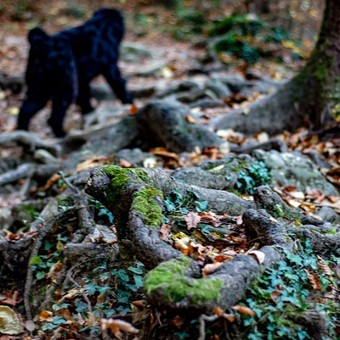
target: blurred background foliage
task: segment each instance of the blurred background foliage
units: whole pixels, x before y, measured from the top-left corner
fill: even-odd
[[[295,59],[304,59],[308,57],[314,45],[323,13],[324,0],[209,0],[137,0],[133,1],[123,0],[60,0],[56,1],[38,0],[2,0],[0,4],[0,41],[7,31],[16,34],[26,34],[27,30],[37,25],[42,25],[51,33],[80,23],[90,16],[95,9],[102,7],[115,7],[121,9],[124,13],[126,18],[127,34],[129,40],[135,40],[152,35],[157,39],[155,32],[168,35],[178,40],[190,42],[199,47],[205,46],[213,40],[212,47],[220,59],[227,64],[237,59],[248,65],[254,64],[261,58],[274,58],[279,61],[284,61],[288,64]],[[8,52],[5,48],[4,54],[8,57]]]

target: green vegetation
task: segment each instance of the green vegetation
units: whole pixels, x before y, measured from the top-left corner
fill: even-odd
[[[286,253],[285,259],[280,261],[276,268],[267,269],[261,277],[248,289],[246,297],[240,304],[244,304],[256,312],[256,316],[251,316],[239,314],[239,322],[242,327],[243,339],[311,339],[313,335],[312,327],[308,328],[303,320],[311,310],[315,310],[325,316],[327,322],[329,338],[336,339],[334,323],[339,316],[339,310],[335,300],[328,300],[323,297],[323,293],[330,290],[331,286],[337,290],[339,289],[333,278],[321,267],[330,266],[335,266],[339,259],[334,258],[330,261],[320,260],[313,252],[307,242],[305,247],[301,247],[294,253]]]
[[[162,192],[158,190],[151,186],[146,186],[146,187],[138,191],[133,198],[132,207],[136,211],[140,212],[143,219],[146,224],[151,227],[156,227],[161,225],[162,219],[162,208],[156,203],[155,198],[157,196],[163,200],[163,196]]]
[[[183,256],[182,256],[174,260],[161,263],[157,267],[146,274],[144,283],[145,291],[149,296],[158,290],[162,290],[162,298],[166,301],[172,303],[178,302],[184,299],[188,299],[193,303],[202,303],[213,300],[218,300],[220,296],[220,291],[222,287],[222,281],[218,279],[209,279],[205,278],[195,279],[184,276],[190,270],[191,260]]]
[[[252,194],[255,192],[256,188],[271,181],[271,175],[269,170],[263,161],[259,161],[247,166],[246,166],[244,170],[239,171],[238,176],[237,182],[236,182],[234,187],[238,192]]]
[[[86,337],[90,331],[92,335],[97,335],[99,338],[100,330],[96,323],[85,327],[82,324],[82,320],[87,318],[91,312],[90,307],[95,318],[109,318],[115,315],[126,315],[132,312],[131,306],[131,302],[139,298],[141,294],[143,285],[143,278],[145,270],[143,264],[137,261],[127,268],[109,268],[106,260],[96,266],[90,275],[83,279],[79,278],[80,284],[74,286],[71,284],[67,287],[69,291],[74,290],[76,292],[72,299],[68,299],[62,303],[53,305],[53,311],[55,315],[52,319],[42,323],[41,329],[44,331],[49,330],[53,331],[61,325],[69,325],[69,321],[65,319],[64,315],[71,315],[73,322],[73,326],[79,328],[78,332]],[[67,332],[66,326],[64,331]],[[66,313],[67,309],[70,312]]]
[[[129,181],[140,183],[144,183],[146,184],[150,182],[150,179],[148,175],[145,170],[139,169],[130,169],[122,168],[118,166],[114,165],[109,165],[104,167],[103,167],[102,171],[111,178],[111,184],[107,192],[108,198],[110,202],[115,202],[119,199],[123,192],[125,187]]]
[[[270,57],[274,55],[266,44],[271,43],[278,44],[282,44],[289,39],[288,34],[282,30],[266,22],[248,14],[238,14],[226,17],[225,17],[212,23],[208,28],[208,34],[211,36],[220,36],[214,47],[217,52],[226,52],[238,58],[242,59],[248,64],[254,64],[262,57]],[[293,47],[293,52],[296,54],[299,50],[293,41],[289,43]]]

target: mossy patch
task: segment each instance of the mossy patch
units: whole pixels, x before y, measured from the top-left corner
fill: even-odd
[[[216,301],[220,298],[220,294],[222,287],[222,281],[218,279],[213,279],[203,278],[197,279],[186,277],[185,275],[188,271],[190,264],[190,260],[183,256],[171,261],[164,262],[146,274],[144,282],[144,287],[148,296],[157,290],[161,290],[162,294],[162,298],[166,302],[175,303],[185,299],[187,299],[193,303],[203,303],[214,300]]]
[[[137,192],[133,199],[132,206],[133,209],[141,213],[144,223],[152,227],[156,227],[160,225],[162,220],[162,211],[161,207],[157,204],[155,200],[155,196],[160,197],[163,201],[163,196],[162,192],[151,186],[147,186]]]
[[[146,171],[142,169],[130,169],[122,168],[118,166],[114,165],[110,165],[103,167],[102,171],[111,178],[111,184],[108,189],[107,193],[109,201],[113,202],[117,200],[122,194],[125,187],[129,181],[133,181],[137,183],[150,183],[150,179]]]

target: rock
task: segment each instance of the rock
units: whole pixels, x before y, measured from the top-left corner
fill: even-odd
[[[318,167],[307,157],[298,152],[292,152],[280,153],[274,150],[267,152],[260,150],[255,150],[253,154],[259,160],[263,160],[267,166],[267,167],[271,169],[271,173],[275,182],[282,186],[294,186],[299,190],[303,192],[309,190],[318,189],[322,190],[323,194],[328,195],[338,196],[339,194],[336,188],[330,183],[326,179],[318,169]]]
[[[203,110],[205,109],[212,108],[225,107],[225,103],[222,101],[217,99],[203,98],[204,99],[199,99],[190,104],[191,109],[192,108],[196,108],[197,107]]]
[[[340,215],[334,211],[331,207],[323,206],[325,207],[321,207],[317,213],[318,216],[322,218],[323,221],[332,223],[336,224],[340,224]]]
[[[211,146],[218,146],[224,141],[206,127],[199,124],[190,123],[186,117],[190,116],[190,112],[188,108],[173,100],[154,100],[138,111],[136,117],[139,127],[141,138],[150,142],[154,146],[164,146],[170,151],[178,152],[189,151],[193,151],[196,147],[203,148]]]
[[[148,48],[140,44],[131,42],[123,42],[120,48],[120,58],[125,61],[130,62],[136,62],[139,60],[137,59],[146,58],[152,58],[152,54]]]
[[[165,89],[159,90],[157,94],[156,92],[156,97],[158,98],[162,98],[179,93],[183,93],[183,92],[187,93],[196,90],[202,90],[202,88],[197,82],[190,80],[185,80],[180,82],[173,84]]]
[[[232,93],[227,85],[226,85],[221,81],[218,79],[216,79],[212,78],[207,81],[205,85],[205,89],[208,90],[212,91],[215,94],[217,98],[223,99],[228,97],[232,95]]]

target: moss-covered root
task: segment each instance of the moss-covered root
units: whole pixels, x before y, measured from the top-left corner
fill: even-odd
[[[131,210],[140,214],[143,220],[144,224],[150,227],[155,227],[160,226],[162,219],[162,209],[163,193],[159,190],[150,185],[151,181],[146,171],[142,169],[125,169],[114,165],[110,165],[103,168],[102,170],[110,179],[110,185],[106,188],[106,194],[107,198],[113,206],[117,202],[121,202],[123,193],[129,184],[130,187],[137,185],[136,191],[132,194]]]
[[[156,227],[161,225],[162,219],[162,213],[161,202],[157,202],[157,199],[161,199],[163,202],[163,196],[162,192],[151,186],[146,186],[138,191],[133,197],[132,208],[135,212],[140,213],[144,223],[150,227]]]
[[[221,297],[221,293],[223,281],[217,278],[213,279],[207,278],[193,278],[188,276],[193,275],[192,261],[184,256],[181,256],[173,260],[164,262],[160,264],[155,268],[147,273],[144,283],[144,288],[147,296],[150,302],[157,306],[162,306],[162,308],[177,309],[184,308],[207,309],[207,307],[217,305]]]
[[[115,202],[119,201],[125,189],[129,182],[136,184],[150,184],[150,179],[146,171],[142,169],[130,169],[122,168],[118,166],[114,165],[109,165],[102,168],[101,171],[109,177],[111,182],[109,186],[107,186],[106,191],[106,195],[109,201]]]

